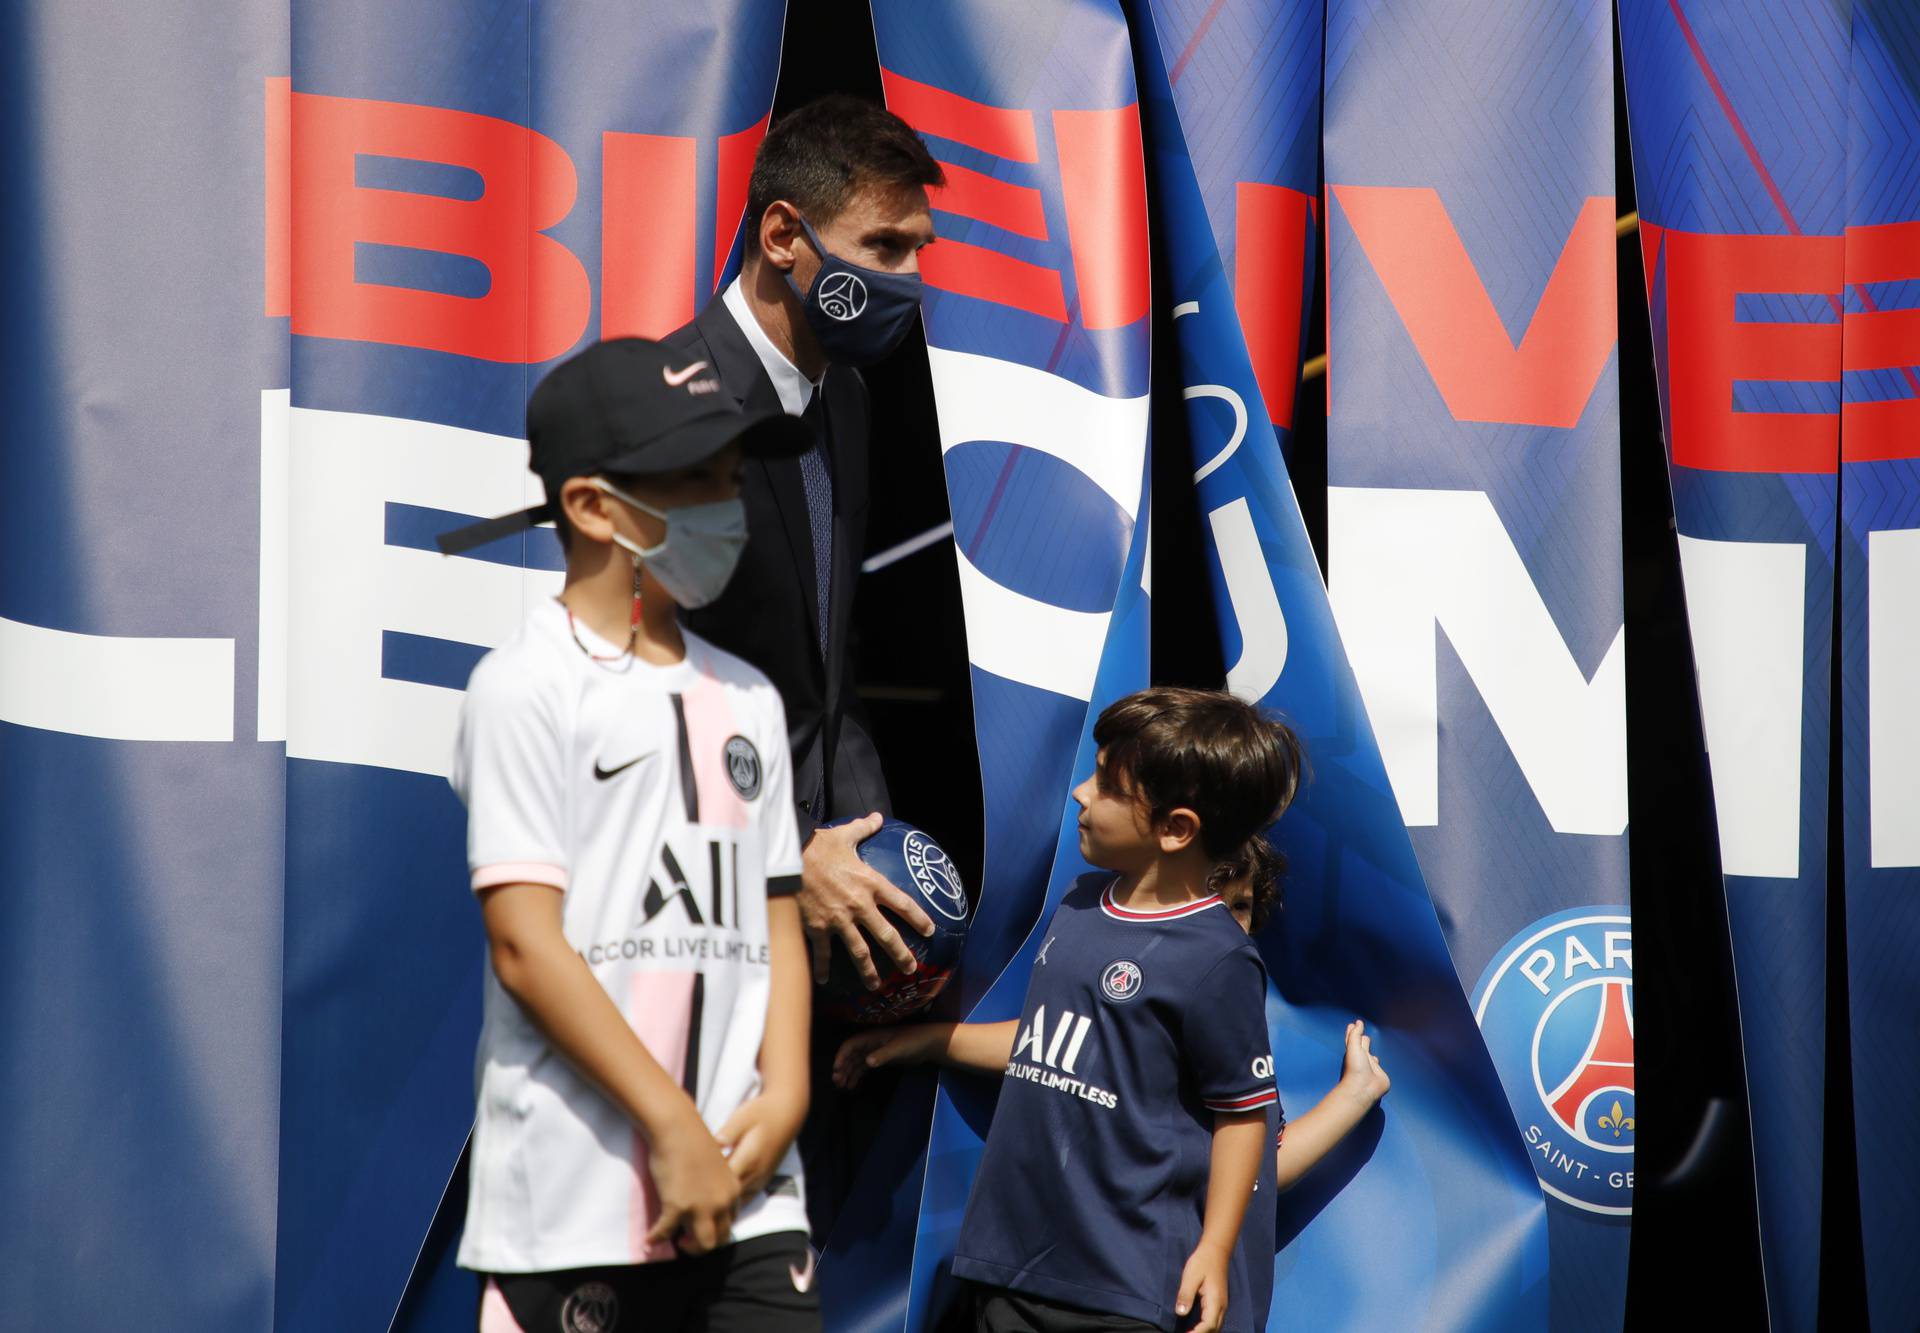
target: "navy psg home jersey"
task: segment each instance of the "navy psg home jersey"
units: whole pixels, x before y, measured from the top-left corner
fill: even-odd
[[[1129,910],[1112,901],[1112,875],[1084,876],[1065,896],[1047,925],[958,1241],[953,1271],[958,1276],[1094,1311],[1132,1317],[1172,1331],[1180,1273],[1201,1236],[1215,1114],[1267,1110],[1263,1185],[1249,1204],[1250,1246],[1237,1246],[1230,1282],[1227,1328],[1263,1329],[1271,1297],[1272,1147],[1278,1112],[1265,1011],[1265,972],[1254,946],[1217,896],[1156,912]],[[1266,1262],[1242,1260],[1264,1240]]]

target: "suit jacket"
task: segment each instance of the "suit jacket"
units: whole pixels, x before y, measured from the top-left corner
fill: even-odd
[[[856,369],[833,366],[816,392],[822,394],[833,483],[834,526],[826,655],[823,662],[819,644],[815,565],[808,509],[798,459],[747,460],[742,494],[748,516],[749,540],[740,565],[721,597],[705,607],[682,614],[693,631],[762,669],[774,683],[785,704],[793,764],[793,789],[803,843],[819,824],[890,809],[889,795],[867,721],[857,699],[848,648],[854,590],[864,547],[868,509],[869,405],[867,390]],[[695,320],[662,340],[679,351],[712,364],[726,390],[748,411],[782,411],[773,382],[731,313],[717,295]]]

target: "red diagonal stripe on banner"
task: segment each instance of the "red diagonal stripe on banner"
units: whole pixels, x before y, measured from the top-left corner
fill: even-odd
[[[1037,162],[1037,148],[1032,116],[1029,111],[989,106],[881,68],[884,99],[887,107],[918,131],[949,139],[1000,157],[1028,163]]]
[[[982,221],[1019,235],[1039,240],[1047,240],[1048,234],[1040,192],[1036,189],[1007,182],[944,160],[941,164],[947,185],[928,189],[929,199],[934,209]]]

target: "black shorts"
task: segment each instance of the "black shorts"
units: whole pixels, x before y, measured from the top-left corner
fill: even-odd
[[[740,1241],[707,1254],[651,1264],[483,1276],[478,1333],[764,1333],[821,1333],[818,1296],[813,1286],[814,1262],[805,1234],[794,1230]]]
[[[965,1326],[977,1333],[1158,1333],[1158,1326],[1129,1317],[1087,1310],[984,1284],[970,1283],[962,1305],[971,1300],[971,1322]]]

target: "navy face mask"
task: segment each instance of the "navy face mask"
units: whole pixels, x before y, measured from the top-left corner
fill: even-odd
[[[854,265],[829,253],[805,218],[798,221],[822,262],[809,291],[802,293],[790,272],[784,278],[801,302],[807,322],[830,363],[860,367],[871,365],[886,356],[903,341],[921,302],[922,280],[917,273],[892,273]]]

